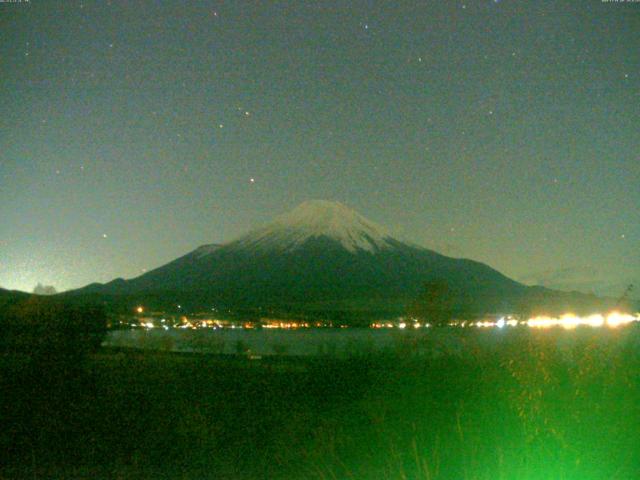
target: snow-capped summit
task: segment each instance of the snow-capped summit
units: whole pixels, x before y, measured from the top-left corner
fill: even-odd
[[[251,232],[234,242],[237,246],[254,248],[262,250],[269,249],[285,251],[294,249],[310,239],[324,237],[338,242],[351,253],[360,250],[372,252],[392,247],[391,237],[385,228],[367,219],[355,211],[338,202],[322,200],[313,200],[304,202],[292,210],[277,217],[271,224]]]

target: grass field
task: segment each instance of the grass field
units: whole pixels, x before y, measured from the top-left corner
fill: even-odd
[[[416,357],[410,341],[385,354],[355,356],[342,360],[326,358],[265,358],[257,361],[241,357],[104,350],[81,361],[62,358],[32,358],[14,355],[0,356],[0,450],[2,457],[0,478],[333,479],[512,479],[640,479],[640,352],[633,327],[622,330],[586,330],[582,332],[516,332],[498,349],[482,349],[470,338],[465,356]],[[568,349],[558,350],[558,335],[580,334]]]

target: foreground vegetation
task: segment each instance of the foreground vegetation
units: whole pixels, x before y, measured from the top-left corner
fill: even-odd
[[[347,360],[279,358],[252,360],[242,357],[103,351],[85,356],[6,354],[0,358],[0,450],[3,454],[0,478],[371,479],[640,479],[640,335],[631,327],[621,330],[585,330],[581,332],[537,332],[514,330],[500,349],[485,349],[468,334],[464,355],[418,357],[410,340],[384,355],[354,357]],[[579,336],[568,348],[557,348],[567,334]]]

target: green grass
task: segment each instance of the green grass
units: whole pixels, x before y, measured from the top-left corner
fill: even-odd
[[[74,366],[62,359],[33,362],[26,357],[0,356],[0,450],[3,454],[0,478],[365,479],[574,480],[640,478],[640,355],[636,333],[596,330],[581,332],[516,332],[498,348],[482,348],[472,333],[465,335],[465,355],[421,359],[411,352],[415,345],[405,343],[395,352],[354,357],[347,360],[282,358],[251,361],[243,358],[153,353],[103,351]],[[559,334],[580,337],[569,348],[557,349]]]

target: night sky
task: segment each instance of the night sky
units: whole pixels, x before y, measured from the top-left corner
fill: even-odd
[[[340,200],[403,238],[450,255],[477,259],[520,281],[620,295],[627,283],[640,280],[640,3],[588,1],[292,1],[288,2],[130,1],[38,1],[4,3],[0,10],[0,287],[31,291],[38,281],[62,290],[117,277],[133,277],[184,254],[202,244],[225,242],[310,198]]]

